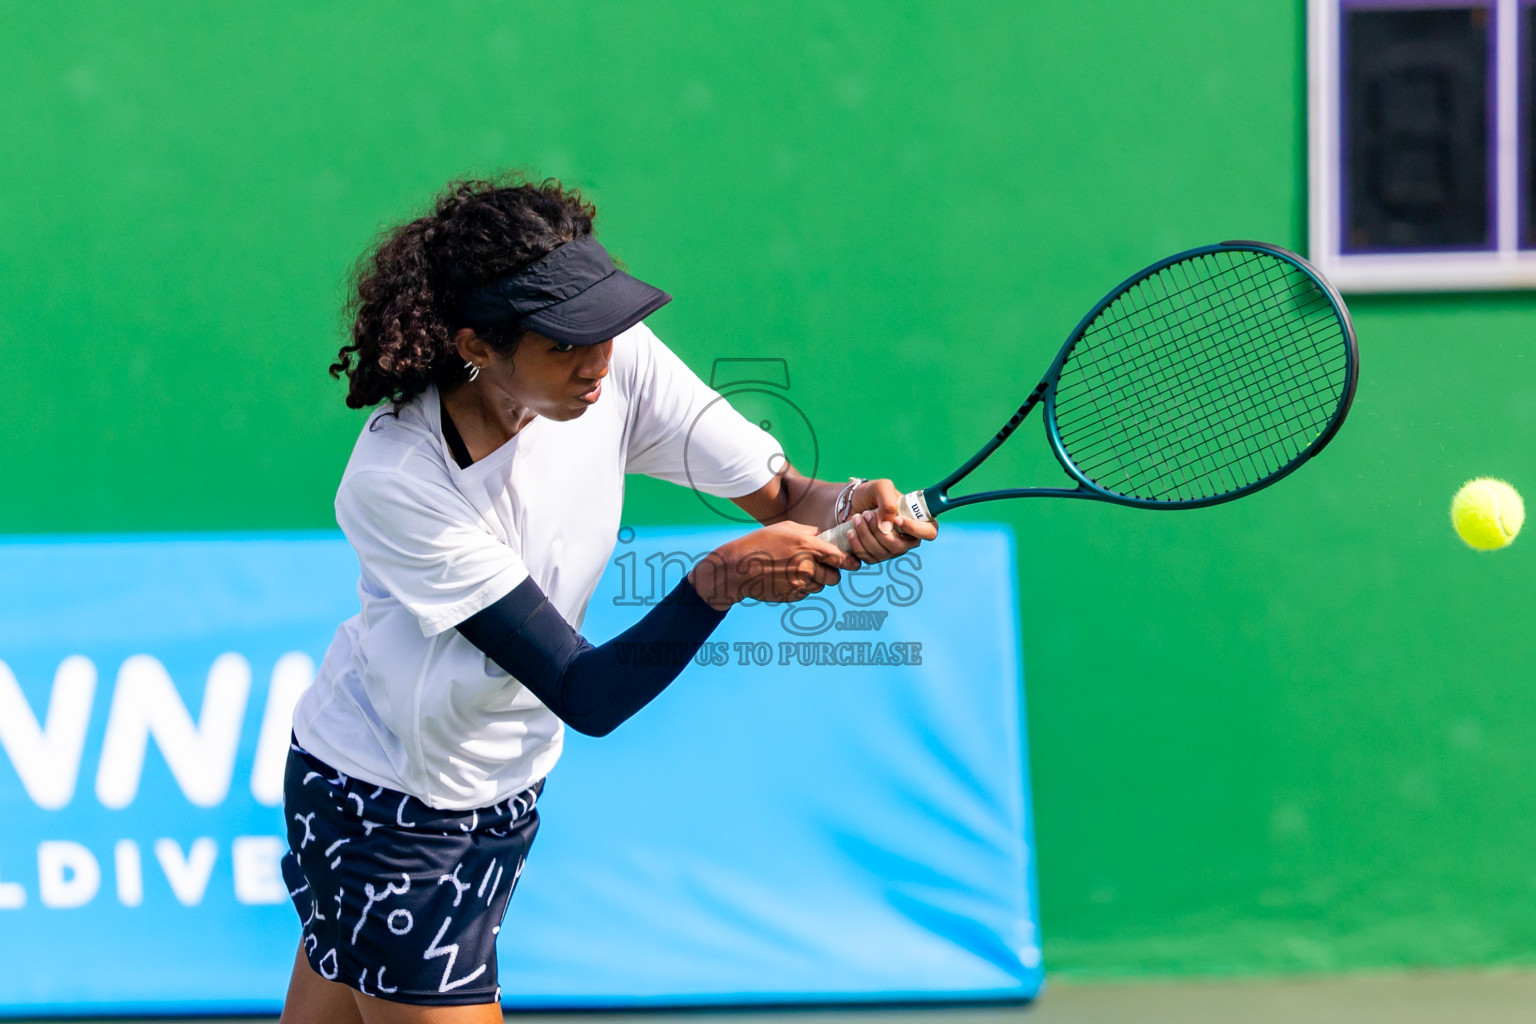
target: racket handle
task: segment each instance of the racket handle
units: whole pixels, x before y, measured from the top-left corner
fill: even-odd
[[[904,495],[901,500],[903,514],[919,522],[927,521],[933,518],[924,496],[923,490],[919,489]],[[846,553],[851,551],[847,536],[853,529],[854,523],[851,519],[819,534],[819,539],[830,542]]]

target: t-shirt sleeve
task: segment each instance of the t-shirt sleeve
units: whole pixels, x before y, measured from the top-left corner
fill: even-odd
[[[744,418],[725,399],[703,382],[682,360],[642,325],[619,342],[635,345],[631,403],[632,426],[626,457],[626,472],[649,475],[726,499],[748,495],[766,485],[784,465],[783,448],[769,433]]]
[[[337,521],[356,552],[362,570],[417,616],[424,636],[430,637],[449,629],[511,592],[530,575],[519,553],[486,530],[473,506],[453,488],[399,471],[368,471],[348,475],[338,492],[336,506]]]

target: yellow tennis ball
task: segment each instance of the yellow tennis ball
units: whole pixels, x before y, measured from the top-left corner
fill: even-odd
[[[1479,478],[1468,482],[1457,491],[1451,506],[1451,519],[1457,534],[1470,546],[1479,550],[1492,550],[1504,547],[1513,541],[1520,530],[1524,519],[1524,507],[1520,496],[1506,481],[1490,478]]]

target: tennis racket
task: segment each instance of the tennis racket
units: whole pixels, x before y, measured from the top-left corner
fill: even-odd
[[[1080,498],[1150,509],[1197,508],[1232,500],[1273,484],[1322,451],[1338,431],[1351,404],[1358,379],[1358,344],[1342,298],[1304,258],[1263,242],[1233,241],[1184,251],[1145,268],[1112,290],[1081,320],[1033,391],[1006,423],[976,454],[938,483],[903,496],[904,512],[919,522],[962,506],[1009,498],[1042,497]],[[1076,487],[1009,488],[955,496],[949,491],[996,451],[1041,403],[1047,442]],[[820,535],[847,552],[850,521]]]

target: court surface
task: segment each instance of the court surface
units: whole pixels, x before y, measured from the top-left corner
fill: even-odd
[[[1167,1024],[1485,1024],[1529,1024],[1536,1019],[1536,970],[1366,975],[1212,982],[1147,982],[1108,984],[1054,983],[1034,1005],[929,1009],[645,1012],[615,1013],[510,1014],[507,1019],[515,1024]],[[248,1018],[246,1024],[270,1024],[271,1018]],[[214,1024],[183,1019],[175,1024]],[[230,1017],[220,1024],[237,1024]]]

